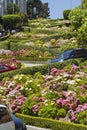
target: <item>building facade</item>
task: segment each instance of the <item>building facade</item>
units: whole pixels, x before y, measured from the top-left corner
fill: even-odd
[[[0,0],[0,16],[2,16],[6,13],[7,3],[6,4],[5,0]]]
[[[20,12],[25,13],[27,12],[26,6],[27,8],[27,4],[26,0],[0,0],[0,16],[4,16],[2,15],[6,14],[7,10],[6,12],[7,7],[7,3],[11,3],[16,4],[19,6],[20,10]]]

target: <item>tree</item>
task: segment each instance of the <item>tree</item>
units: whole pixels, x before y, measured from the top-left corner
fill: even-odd
[[[28,18],[27,14],[23,13],[19,13],[20,17],[21,15],[22,23],[23,25],[28,23]]]
[[[43,17],[47,18],[49,16],[49,12],[48,3],[44,3],[44,4],[39,0],[28,0],[27,3],[27,13],[29,18],[31,19],[39,17]]]
[[[43,18],[46,18],[50,16],[49,14],[50,12],[49,13],[48,3],[44,3],[43,6],[43,14],[42,12]]]
[[[87,0],[82,0],[82,7],[86,7],[85,6],[87,7]]]
[[[2,25],[0,23],[0,31],[2,31]]]
[[[79,46],[84,48],[85,47],[87,46],[87,22],[86,22],[79,28],[77,37],[78,43]]]
[[[84,9],[83,11],[82,18],[82,22],[81,20],[82,25],[79,27],[78,32],[77,38],[78,42],[78,44],[82,47],[86,47],[87,45],[87,9]]]
[[[2,16],[0,16],[0,31],[1,31],[3,27],[3,23]]]
[[[68,10],[64,10],[63,13],[63,15],[64,19],[68,20],[69,18],[68,19],[69,15],[69,14],[71,10],[69,8]]]
[[[11,32],[12,29],[17,27],[21,25],[22,21],[21,16],[17,15],[5,15],[1,18],[3,18],[4,25],[4,29],[7,30],[9,30]]]
[[[1,15],[0,18],[0,24],[3,25],[3,20]]]
[[[7,6],[7,14],[16,14],[20,12],[20,9],[18,5],[12,3],[8,3]]]
[[[78,30],[81,25],[82,25],[83,11],[81,8],[77,7],[78,8],[74,8],[69,14],[70,23],[71,23],[73,30]]]

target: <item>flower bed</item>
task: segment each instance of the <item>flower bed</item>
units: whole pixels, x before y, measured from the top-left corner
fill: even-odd
[[[6,58],[13,58],[14,57],[21,58],[19,57],[24,58],[25,56],[25,60],[27,57],[35,58],[33,57],[39,58],[43,58],[48,57],[49,58],[50,57],[51,59],[52,55],[52,54],[48,52],[48,50],[45,51],[45,49],[43,53],[42,51],[43,50],[31,48],[29,49],[21,49],[13,51],[9,51],[8,49],[8,51],[4,51],[0,52],[0,57],[3,58],[1,57]]]
[[[14,58],[9,58],[5,59],[0,59],[0,64],[1,64],[10,65],[8,66],[16,67],[20,68],[21,66],[21,62],[17,60]]]
[[[0,93],[3,98],[2,100],[6,100],[10,105],[11,103],[10,107],[16,112],[20,112],[27,115],[36,116],[40,117],[51,118],[71,122],[83,124],[87,124],[87,77],[87,66],[80,67],[73,64],[65,69],[61,70],[59,70],[55,68],[51,69],[50,74],[51,75],[42,75],[41,73],[37,72],[34,76],[28,75],[22,75],[24,74],[14,76],[12,79],[10,79],[4,78],[0,85]]]

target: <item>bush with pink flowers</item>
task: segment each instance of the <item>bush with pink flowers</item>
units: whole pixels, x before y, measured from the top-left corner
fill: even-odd
[[[73,64],[74,65],[69,66],[69,70],[67,66],[66,69],[61,70],[55,69],[57,68],[52,68],[50,72],[50,75],[42,75],[42,74],[38,72],[33,76],[29,75],[19,74],[10,79],[6,78],[4,78],[2,82],[0,84],[0,97],[9,104],[13,111],[18,112],[29,115],[34,116],[50,118],[56,119],[60,120],[63,119],[66,121],[70,121],[76,123],[87,124],[87,75],[86,71],[87,67],[85,66],[77,66]]]

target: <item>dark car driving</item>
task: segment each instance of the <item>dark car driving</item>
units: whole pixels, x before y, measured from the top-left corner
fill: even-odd
[[[14,122],[15,126],[15,130],[27,130],[27,128],[25,124],[21,119],[17,117],[13,114],[12,113],[12,118]]]
[[[86,50],[82,48],[77,48],[79,49],[74,49],[65,51],[59,54],[57,58],[52,60],[51,59],[51,63],[56,62],[62,62],[62,61],[74,58],[83,58],[87,59],[87,50]]]

